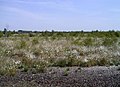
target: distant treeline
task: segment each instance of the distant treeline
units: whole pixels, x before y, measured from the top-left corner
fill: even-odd
[[[103,36],[110,37],[120,37],[120,31],[108,30],[110,31],[101,31],[95,30],[97,31],[82,31],[84,30],[78,31],[57,31],[51,30],[53,31],[46,31],[48,30],[44,31],[28,31],[22,30],[14,31],[16,30],[12,31],[9,31],[11,30],[7,31],[6,27],[3,31],[0,31],[0,37],[7,37],[15,35],[15,34],[19,36],[20,35],[30,35],[28,36],[33,37],[39,34],[39,36],[49,36],[47,37],[52,36],[60,36],[64,37],[71,36],[77,37],[78,36],[82,36],[89,37],[87,36],[92,37],[105,37]]]

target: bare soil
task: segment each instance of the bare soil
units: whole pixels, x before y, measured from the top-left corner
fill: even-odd
[[[96,67],[91,67],[87,68],[87,67],[82,68],[78,67],[62,67],[64,68],[58,67],[49,67],[45,73],[38,73],[34,74],[30,72],[19,72],[14,76],[0,76],[0,87],[120,87],[120,70],[118,70],[118,66],[112,66],[108,67],[102,66],[94,66]]]

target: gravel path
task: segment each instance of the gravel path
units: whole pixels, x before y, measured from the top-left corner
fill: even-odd
[[[29,73],[22,72],[12,77],[8,76],[0,76],[0,87],[120,87],[120,70],[117,70],[118,67],[113,66],[109,67],[100,67],[96,66],[96,67],[85,68],[73,67],[64,67],[66,68],[52,67],[48,68],[46,72],[45,73],[41,73],[33,74],[29,72]]]

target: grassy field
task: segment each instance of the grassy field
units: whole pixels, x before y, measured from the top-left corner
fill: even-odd
[[[82,67],[101,66],[109,66],[116,65],[116,66],[120,65],[120,33],[119,31],[115,32],[116,31],[102,32],[95,31],[93,32],[57,32],[53,31],[51,32],[45,31],[47,32],[25,33],[12,32],[8,31],[6,37],[1,31],[0,34],[0,75],[12,75],[14,76],[18,71],[23,72],[27,72],[31,71],[35,73],[45,72],[47,67],[68,67],[75,66]]]

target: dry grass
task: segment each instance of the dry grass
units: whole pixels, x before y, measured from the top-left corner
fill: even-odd
[[[34,68],[39,72],[44,72],[46,67],[51,66],[59,66],[63,67],[68,66],[83,66],[87,67],[99,65],[99,66],[110,65],[110,64],[115,65],[119,65],[120,63],[120,54],[119,39],[114,39],[96,38],[76,37],[73,38],[73,37],[64,37],[59,38],[55,37],[41,37],[38,35],[39,36],[31,37],[26,36],[16,37],[0,38],[0,73],[2,74],[5,72],[12,72],[11,75],[13,75],[16,73],[17,69],[21,69],[26,72],[30,70],[32,69],[30,68]],[[7,67],[8,71],[3,70]],[[106,41],[110,39],[110,43]],[[12,69],[11,67],[12,65]]]

